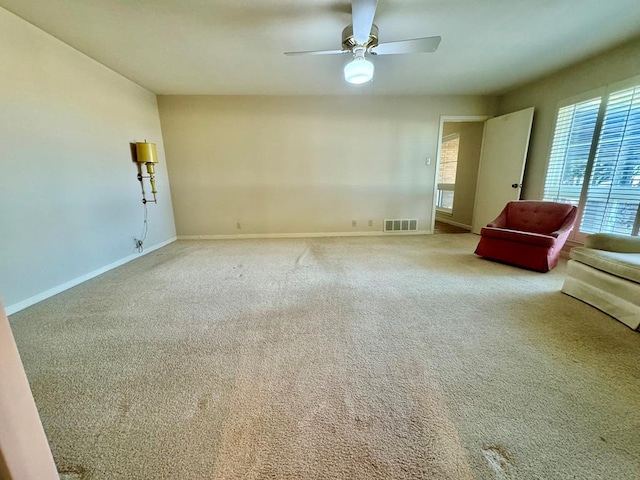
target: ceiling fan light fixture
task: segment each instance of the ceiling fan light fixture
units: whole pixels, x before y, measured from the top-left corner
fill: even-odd
[[[346,64],[344,68],[344,77],[347,82],[353,84],[362,84],[370,81],[373,77],[374,71],[374,67],[373,63],[364,57],[364,50],[355,50],[353,60]]]
[[[366,58],[366,54],[375,55],[394,55],[416,53],[428,53],[436,51],[441,41],[441,36],[425,37],[379,43],[379,30],[374,22],[378,0],[351,0],[351,12],[352,22],[342,30],[342,48],[338,50],[320,50],[285,52],[285,55],[341,55],[351,51],[353,57],[343,68],[344,77],[347,82],[353,84],[363,84],[372,80],[374,73],[374,64]]]

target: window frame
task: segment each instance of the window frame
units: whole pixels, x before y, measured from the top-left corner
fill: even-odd
[[[455,202],[455,187],[456,183],[440,183],[436,182],[436,211],[439,213],[451,216],[453,215],[453,202]],[[456,158],[456,178],[457,176],[457,166],[459,154],[459,149],[460,133],[456,132],[442,137],[440,144],[440,150],[446,142],[458,139],[458,150]],[[442,197],[442,193],[450,190],[453,194],[452,208],[448,208],[440,206]],[[454,163],[452,162],[443,162],[442,156],[442,152],[440,152],[440,162],[438,170],[438,176],[440,173],[445,163]]]
[[[555,119],[551,128],[544,179],[540,198],[544,198],[544,193],[549,175],[551,156],[558,124],[558,116],[562,108],[594,99],[600,98],[600,104],[593,133],[579,199],[578,204],[578,210],[577,223],[569,239],[577,243],[584,243],[585,238],[591,233],[585,233],[580,231],[590,183],[605,115],[611,94],[627,89],[640,87],[640,75],[616,82],[569,97],[558,102],[555,112]],[[640,209],[639,211],[631,235],[637,235],[640,228]]]

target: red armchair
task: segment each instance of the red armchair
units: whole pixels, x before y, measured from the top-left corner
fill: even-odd
[[[557,265],[561,250],[575,223],[577,215],[577,207],[568,204],[542,201],[514,201],[508,203],[498,217],[481,230],[481,238],[474,253],[492,260],[546,273]]]

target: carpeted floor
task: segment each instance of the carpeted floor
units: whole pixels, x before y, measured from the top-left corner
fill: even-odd
[[[640,335],[595,309],[560,293],[565,264],[544,275],[486,261],[472,254],[478,237],[471,234],[421,236],[267,240],[179,241],[12,316],[12,326],[62,479],[81,479],[479,479],[639,479],[640,472]]]

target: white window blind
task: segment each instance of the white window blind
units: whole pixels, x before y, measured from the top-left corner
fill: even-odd
[[[581,215],[579,227],[574,232],[574,238],[579,239],[588,234],[602,232],[637,235],[640,228],[640,83],[637,78],[602,91],[593,94],[593,98],[564,106],[559,109],[551,149],[543,196],[544,200],[564,202],[578,205]]]
[[[439,209],[451,212],[453,208],[453,204],[457,169],[460,136],[457,132],[444,137],[441,144],[440,161],[440,165],[438,174],[437,197],[437,201],[436,205]]]
[[[598,97],[579,103],[560,108],[557,118],[543,195],[543,200],[570,203],[578,206],[580,198],[599,110],[602,98]]]
[[[612,93],[609,95],[588,185],[586,198],[580,230],[585,233],[606,232],[624,234],[637,234],[637,223],[640,201],[640,86]]]

